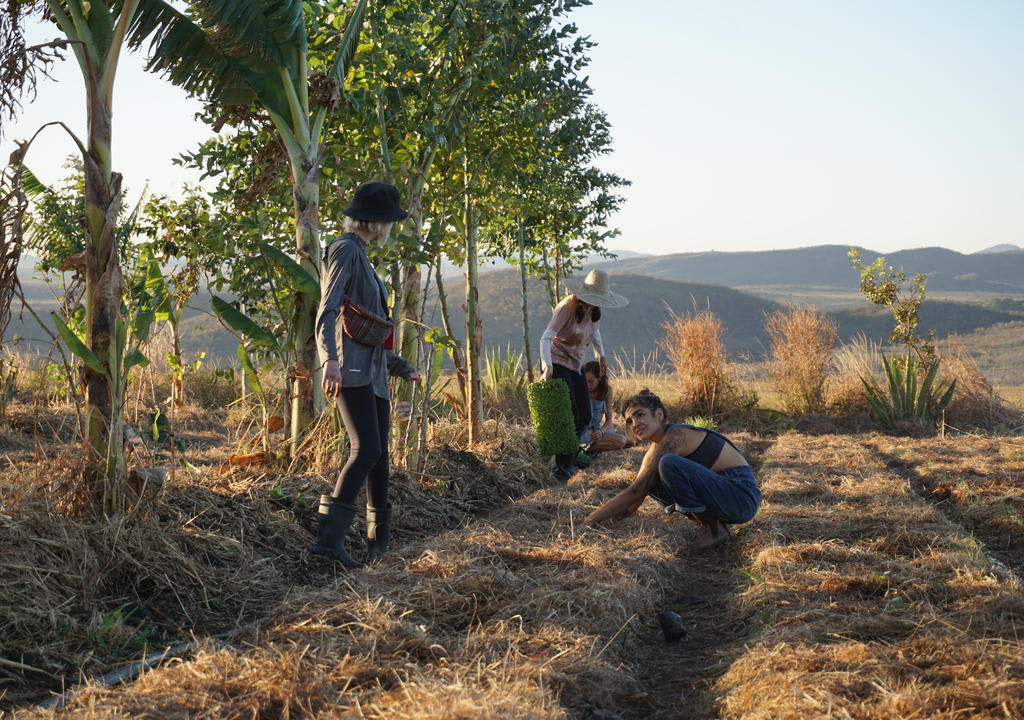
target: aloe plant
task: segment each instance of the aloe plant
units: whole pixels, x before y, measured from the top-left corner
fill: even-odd
[[[890,431],[900,422],[909,422],[934,426],[952,399],[957,381],[936,382],[940,361],[936,358],[925,369],[915,355],[909,353],[902,361],[892,362],[883,352],[882,359],[887,382],[887,387],[883,388],[871,377],[861,377],[868,396],[870,412]]]

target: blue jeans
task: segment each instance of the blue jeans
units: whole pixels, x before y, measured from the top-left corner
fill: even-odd
[[[652,494],[663,503],[674,503],[676,511],[695,514],[710,513],[729,525],[747,522],[753,518],[759,508],[761,496],[752,468],[748,465],[739,466],[715,472],[695,462],[674,454],[667,454],[662,457],[659,463],[660,482],[656,492]]]

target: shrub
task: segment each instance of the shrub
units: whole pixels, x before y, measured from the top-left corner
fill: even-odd
[[[826,385],[837,335],[837,325],[828,315],[816,309],[795,307],[768,314],[765,327],[770,340],[768,371],[783,407],[790,414],[797,415],[824,411],[826,404]]]
[[[883,353],[882,358],[887,383],[885,388],[880,387],[872,378],[862,378],[867,393],[871,412],[889,430],[899,429],[901,425],[908,424],[914,429],[934,429],[943,411],[952,399],[956,384],[956,379],[936,383],[940,362],[936,357],[925,371],[916,355],[909,352],[906,356],[890,361]]]
[[[663,324],[665,336],[660,345],[668,357],[681,382],[682,403],[693,414],[712,416],[725,414],[736,409],[741,403],[741,394],[728,369],[726,352],[722,339],[723,327],[720,320],[709,309],[690,316],[681,316],[671,311],[670,320]]]
[[[578,437],[576,433],[568,387],[564,381],[556,379],[529,384],[527,394],[531,419],[534,427],[540,452],[544,456],[559,454],[575,453],[579,447]]]

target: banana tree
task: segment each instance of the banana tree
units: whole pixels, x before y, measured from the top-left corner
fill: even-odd
[[[37,9],[60,30],[64,38],[45,45],[70,48],[81,70],[86,92],[88,136],[84,143],[65,126],[81,153],[85,174],[84,251],[79,265],[85,278],[85,333],[81,349],[89,352],[84,375],[86,403],[85,444],[87,451],[86,476],[93,494],[107,513],[121,509],[123,501],[124,466],[123,441],[120,435],[118,399],[126,366],[123,354],[127,325],[121,315],[122,281],[119,243],[115,228],[122,204],[121,175],[113,171],[112,150],[113,87],[121,53],[130,27],[137,22],[141,7],[149,5],[151,0],[21,0],[6,5],[3,14],[5,64],[11,49],[24,51],[21,72],[4,72],[2,79],[4,99],[11,97],[11,87],[21,89],[35,81],[29,62],[40,57],[24,45],[20,20]],[[28,142],[19,148],[20,161],[28,148]]]
[[[269,118],[286,149],[291,173],[296,261],[313,277],[318,279],[321,256],[319,214],[320,192],[321,138],[329,111],[338,103],[348,69],[355,53],[367,0],[357,0],[349,15],[333,11],[338,3],[312,4],[296,0],[198,0],[189,4],[188,14],[161,0],[147,0],[131,29],[130,44],[137,47],[149,42],[149,70],[165,73],[171,81],[193,94],[222,105],[255,107]],[[316,407],[324,403],[317,379],[319,371],[314,335],[318,294],[297,287],[291,333],[296,343],[291,374],[290,447],[295,454]],[[331,44],[331,57],[311,56],[311,40],[323,47]],[[323,29],[324,36],[311,38],[306,24]]]

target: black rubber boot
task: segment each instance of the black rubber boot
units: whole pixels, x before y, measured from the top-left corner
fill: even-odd
[[[367,506],[368,563],[378,563],[389,548],[393,514],[390,502],[385,509],[377,509]]]
[[[342,502],[337,499],[323,494],[320,500],[318,520],[318,535],[316,544],[311,548],[311,552],[340,564],[347,569],[357,569],[363,566],[349,555],[345,545],[345,537],[353,521],[356,511],[355,506]]]
[[[575,462],[576,454],[555,455],[553,473],[555,480],[562,483],[566,483],[576,472]]]

